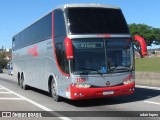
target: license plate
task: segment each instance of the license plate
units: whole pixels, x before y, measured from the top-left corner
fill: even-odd
[[[114,91],[105,91],[104,90],[103,95],[109,95],[114,94]]]

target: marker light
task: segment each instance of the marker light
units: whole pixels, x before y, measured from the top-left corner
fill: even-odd
[[[72,60],[73,58],[73,49],[72,40],[70,38],[66,37],[64,42],[65,44],[66,52],[66,56],[67,60]]]

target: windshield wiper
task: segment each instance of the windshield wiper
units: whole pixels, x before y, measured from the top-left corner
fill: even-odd
[[[123,70],[132,71],[132,69],[128,67],[122,66],[112,66],[110,70],[110,71],[119,70]]]
[[[84,70],[88,70],[95,71],[102,76],[102,72],[101,74],[98,70],[89,68],[79,68],[77,69]]]

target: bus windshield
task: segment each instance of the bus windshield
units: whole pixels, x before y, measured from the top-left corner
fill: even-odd
[[[132,68],[133,63],[132,58],[133,53],[132,52],[132,46],[130,40],[124,39],[125,40],[118,39],[106,40],[102,38],[94,39],[75,39],[73,40],[74,54],[74,58],[71,62],[71,67],[73,75],[74,74],[104,74],[117,72],[130,71]]]
[[[128,26],[120,9],[102,8],[90,8],[82,7],[76,8],[72,7],[74,8],[68,8],[67,11],[67,19],[69,30],[69,34],[129,34]]]

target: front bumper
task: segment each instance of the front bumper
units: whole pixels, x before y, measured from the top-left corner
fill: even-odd
[[[108,87],[98,88],[78,88],[74,86],[70,85],[70,89],[71,99],[74,100],[87,99],[102,98],[109,97],[118,96],[125,95],[129,95],[134,93],[135,84],[133,81],[133,83],[125,85],[119,86]],[[103,94],[106,93],[108,94]]]

